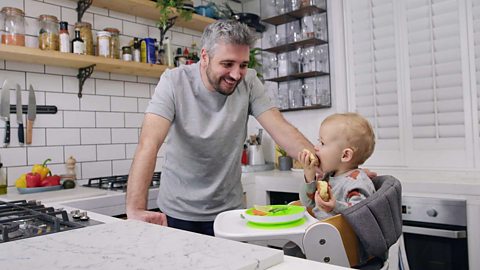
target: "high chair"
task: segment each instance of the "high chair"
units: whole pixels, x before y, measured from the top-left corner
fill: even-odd
[[[378,176],[372,180],[377,191],[371,196],[359,203],[347,209],[340,214],[310,225],[305,232],[303,239],[303,248],[307,259],[348,267],[363,269],[389,269],[388,258],[389,248],[392,247],[391,253],[404,249],[402,240],[401,187],[400,181],[391,176]],[[403,258],[404,269],[409,269],[404,256]],[[391,269],[398,269],[398,265],[392,265]]]

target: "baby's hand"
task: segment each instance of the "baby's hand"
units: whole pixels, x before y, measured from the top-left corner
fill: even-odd
[[[318,208],[321,209],[327,213],[332,211],[335,207],[336,203],[336,199],[331,191],[331,187],[329,185],[328,188],[329,199],[328,201],[324,201],[320,196],[320,193],[318,189],[315,193],[315,201]]]
[[[312,154],[309,150],[305,149],[304,150],[298,153],[297,158],[298,160],[302,165],[304,169],[304,173],[308,184],[314,181],[316,172],[315,166],[318,166],[318,160],[315,155]]]

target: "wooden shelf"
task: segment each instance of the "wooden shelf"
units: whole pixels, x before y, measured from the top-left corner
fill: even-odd
[[[99,71],[141,76],[159,78],[167,67],[162,65],[146,64],[147,63],[128,62],[117,59],[113,59],[95,56],[83,55],[78,55],[70,53],[63,53],[55,51],[45,51],[35,48],[16,46],[0,45],[0,59],[23,62],[27,63],[40,64],[73,68],[84,68],[89,66],[95,64],[95,70]]]
[[[294,111],[305,110],[321,109],[324,108],[331,108],[331,105],[314,105],[310,106],[306,106],[297,108],[281,109],[279,110],[282,112]]]
[[[263,22],[268,23],[274,25],[279,25],[294,21],[300,19],[305,16],[327,12],[323,9],[315,6],[306,6],[299,9],[279,15],[273,17],[262,19]]]
[[[132,15],[157,21],[159,18],[160,14],[155,2],[148,0],[93,0],[92,5],[98,7],[104,8]],[[188,21],[186,21],[178,17],[176,21],[175,26],[183,27],[194,30],[202,32],[207,25],[216,21],[214,19],[203,16],[197,14],[193,14],[192,19]]]
[[[307,39],[291,43],[281,45],[265,49],[263,50],[274,53],[279,53],[291,51],[301,48],[312,46],[327,44],[327,42],[316,38],[310,38],[308,39]]]
[[[265,79],[265,81],[279,82],[283,82],[296,79],[308,78],[320,76],[325,76],[329,75],[329,73],[318,71],[311,71],[313,72],[308,72],[291,74],[289,75],[280,77]]]

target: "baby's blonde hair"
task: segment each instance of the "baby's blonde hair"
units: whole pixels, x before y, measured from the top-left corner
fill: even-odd
[[[350,147],[354,152],[352,162],[356,165],[361,165],[372,155],[375,145],[375,137],[373,129],[367,119],[356,113],[339,113],[328,116],[322,123],[322,125],[329,122],[334,122],[339,124],[339,134],[345,141],[344,147]]]

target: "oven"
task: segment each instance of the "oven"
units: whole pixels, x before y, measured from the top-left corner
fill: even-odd
[[[468,270],[467,220],[466,201],[462,200],[422,197],[404,195],[402,198],[402,211],[404,243],[409,266],[411,270]]]

